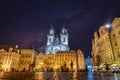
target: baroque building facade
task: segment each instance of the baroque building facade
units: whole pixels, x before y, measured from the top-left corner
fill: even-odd
[[[111,40],[113,51],[114,55],[113,53],[114,59],[114,63],[120,66],[120,18],[115,18],[113,21],[112,25],[112,29],[110,35],[111,33],[110,38],[111,36]]]
[[[114,66],[114,67],[117,66],[115,67],[120,67],[120,41],[119,43],[120,39],[120,18],[115,18],[112,23],[112,27],[113,28],[109,29],[104,26],[100,26],[98,33],[97,30],[94,34],[94,39],[92,41],[92,52],[93,62],[94,66],[104,67],[102,66],[110,68]]]
[[[9,47],[9,48],[7,47],[7,50],[6,50],[6,46],[5,47],[3,47],[0,49],[0,71],[10,72],[9,71],[19,71],[20,57],[21,57],[20,53],[18,49],[17,46],[15,48]],[[5,49],[4,49],[5,48]]]
[[[0,45],[0,71],[10,72],[11,71],[30,71],[30,67],[32,66],[34,58],[34,53],[36,52],[32,49],[18,49],[18,45],[14,46],[16,47],[12,46],[13,47],[9,46],[3,46],[1,47]]]
[[[49,71],[53,70],[51,71],[67,71],[65,70],[70,71],[76,71],[83,70],[85,69],[84,62],[84,56],[82,51],[80,50],[76,51],[72,50],[68,51],[59,51],[55,54],[51,53],[47,54],[42,53],[42,52],[37,55],[36,58],[35,67],[35,71],[40,71],[42,70]]]
[[[21,49],[21,55],[19,67],[19,71],[30,71],[30,68],[34,62],[34,55],[35,51],[32,49]]]
[[[64,51],[69,50],[68,37],[69,35],[67,30],[64,26],[60,32],[60,35],[57,35],[55,32],[54,28],[52,26],[47,36],[47,42],[45,50],[45,54],[49,54],[50,52],[54,54],[56,54],[56,52],[60,50],[60,51]]]

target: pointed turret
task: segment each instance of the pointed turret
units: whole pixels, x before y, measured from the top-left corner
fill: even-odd
[[[61,34],[68,34],[68,32],[64,24],[61,31]]]
[[[49,35],[54,35],[54,29],[52,25],[49,32]]]
[[[51,26],[50,30],[47,36],[47,45],[51,45],[53,43],[54,39],[54,35],[55,35],[53,26]]]

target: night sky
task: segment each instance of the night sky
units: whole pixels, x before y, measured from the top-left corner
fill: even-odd
[[[120,17],[120,5],[119,0],[112,0],[114,1],[107,0],[101,1],[103,0],[90,0],[86,1],[78,0],[34,0],[19,0],[0,0],[0,45],[4,45],[17,44],[21,47],[19,48],[27,48],[32,46],[33,44],[33,42],[36,49],[36,50],[43,51],[46,43],[46,36],[51,26],[51,25],[55,25],[55,29],[58,31],[64,24],[67,25],[67,26],[69,30],[69,45],[71,49],[75,49],[75,50],[79,49],[83,50],[85,56],[91,55],[91,50],[92,44],[91,46],[94,31],[98,30],[98,29],[100,25],[104,25],[112,22],[112,20],[116,17]]]

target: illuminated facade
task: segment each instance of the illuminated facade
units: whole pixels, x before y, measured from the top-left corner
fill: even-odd
[[[69,50],[68,41],[68,35],[69,35],[67,30],[64,26],[62,29],[60,33],[60,36],[56,35],[53,27],[52,27],[49,32],[47,36],[47,42],[45,50],[45,54],[49,54],[50,52],[54,54],[56,54],[56,52],[60,50],[60,51],[64,51]]]
[[[118,65],[119,67],[120,65],[120,18],[115,18],[113,21],[112,25],[112,29],[110,35],[111,35],[111,39],[113,51],[114,55],[113,53],[114,59],[114,63]]]
[[[100,26],[99,31],[100,32],[95,32],[94,35],[94,39],[92,41],[92,54],[94,66],[98,66],[102,67],[103,66],[107,67],[108,65],[109,69],[114,64],[119,67],[120,67],[120,41],[119,43],[120,39],[120,18],[115,18],[113,21],[112,25],[112,29],[109,29],[104,26]]]
[[[98,42],[99,44],[98,39],[98,35],[96,31],[94,34],[94,40],[92,40],[92,55],[94,66],[99,66],[100,61],[99,58],[99,46]]]
[[[22,49],[21,52],[20,65],[19,64],[20,68],[19,66],[19,71],[30,71],[30,66],[33,64],[34,60],[34,55],[35,51],[32,49]]]
[[[55,55],[51,53],[47,54],[39,53],[36,58],[35,69],[36,71],[45,70],[61,71],[69,70],[69,71],[73,70],[75,71],[79,70],[83,70],[85,69],[84,64],[84,56],[82,51],[80,50],[79,50],[76,52],[72,50],[68,51],[58,51]]]
[[[14,48],[14,46],[10,47],[12,46],[8,47],[10,46],[5,47],[7,46],[1,47],[0,48],[0,71],[10,72],[11,71],[30,71],[30,67],[32,66],[34,59],[34,52],[36,52],[32,49],[21,49],[23,50],[18,49],[18,45],[17,44]]]
[[[2,49],[0,49],[0,71],[6,71],[4,72],[15,71],[19,71],[20,57],[21,56],[19,50],[17,49],[17,45],[16,48],[13,49],[11,46],[8,50]]]
[[[106,64],[110,65],[113,64],[114,58],[113,57],[113,53],[111,43],[109,31],[106,27],[105,29],[105,26],[100,26],[99,31],[99,36],[100,34],[99,39],[99,43],[98,41],[99,45],[99,54],[100,66],[102,64]]]

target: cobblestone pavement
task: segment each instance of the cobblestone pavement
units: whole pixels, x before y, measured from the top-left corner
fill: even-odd
[[[8,72],[10,73],[1,72],[0,75],[0,80],[120,80],[120,73],[97,73],[87,72],[89,73],[83,72],[77,72],[79,73],[73,72],[35,72],[37,73],[33,72]]]

